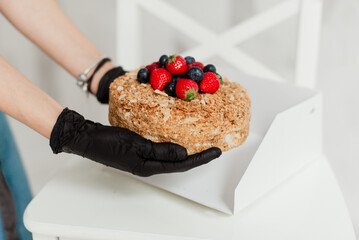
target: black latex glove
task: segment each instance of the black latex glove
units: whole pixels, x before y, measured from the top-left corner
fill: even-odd
[[[125,74],[126,72],[121,68],[123,67],[116,67],[114,68],[113,68],[104,74],[104,76],[100,79],[98,89],[96,95],[97,98],[100,103],[104,103],[105,104],[109,102],[109,88],[111,83],[118,77]]]
[[[50,141],[50,145],[54,153],[64,152],[77,154],[103,164],[109,166],[141,176],[150,176],[155,174],[177,172],[182,172],[207,163],[220,156],[222,152],[219,148],[211,148],[200,153],[188,156],[186,149],[179,145],[171,143],[154,143],[125,128],[106,126],[87,120],[76,112],[65,108],[59,116],[51,134]]]

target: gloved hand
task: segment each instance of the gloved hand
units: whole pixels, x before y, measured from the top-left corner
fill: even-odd
[[[105,126],[88,120],[76,112],[65,108],[59,116],[51,134],[50,141],[50,146],[55,154],[62,152],[73,153],[88,158],[105,165],[109,166],[141,176],[150,176],[155,174],[187,171],[192,168],[205,164],[220,156],[222,152],[219,148],[211,148],[200,153],[188,156],[186,149],[179,145],[171,143],[154,143],[127,129],[118,127]]]
[[[105,73],[103,77],[101,78],[99,83],[98,88],[96,95],[97,99],[100,103],[108,103],[109,101],[109,88],[111,83],[118,77],[125,74],[126,72],[121,68],[123,67],[115,67]]]

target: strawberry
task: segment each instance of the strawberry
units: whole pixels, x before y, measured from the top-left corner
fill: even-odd
[[[176,93],[177,97],[187,101],[189,101],[196,98],[199,90],[198,85],[195,81],[188,79],[182,79],[184,78],[177,80],[176,89]]]
[[[217,73],[216,74],[221,84],[223,84],[223,79],[221,75]]]
[[[171,74],[176,75],[184,75],[187,71],[187,65],[186,60],[182,57],[177,55],[174,55],[170,56],[166,63],[166,68]]]
[[[146,67],[149,72],[149,74],[151,74],[153,70],[159,68],[159,62],[154,62],[151,64],[146,66]]]
[[[198,67],[202,69],[203,70],[204,69],[204,65],[200,62],[192,62],[194,63],[190,63],[188,66],[188,70],[189,69],[193,67]]]
[[[211,72],[206,72],[205,74],[204,72],[204,77],[200,84],[200,90],[205,93],[214,93],[218,90],[220,85],[220,81],[215,73]]]
[[[157,89],[161,91],[163,90],[167,82],[171,82],[172,78],[172,76],[168,71],[163,68],[158,68],[153,70],[150,76],[150,82],[153,88],[154,89],[156,90]]]

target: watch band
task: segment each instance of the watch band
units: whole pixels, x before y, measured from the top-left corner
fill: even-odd
[[[92,81],[94,76],[105,63],[111,61],[111,59],[109,58],[103,58],[98,64],[93,72],[89,78],[88,77],[87,84],[87,92],[92,93],[90,87],[91,87],[91,83]]]
[[[95,61],[91,66],[84,70],[84,72],[78,75],[77,80],[77,84],[83,91],[87,91],[88,89],[88,80],[86,75],[100,62],[104,59],[103,55],[102,57]]]

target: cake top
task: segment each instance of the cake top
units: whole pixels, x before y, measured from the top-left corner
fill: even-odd
[[[138,74],[138,69],[124,75],[118,78],[111,84],[110,89],[112,95],[122,107],[128,110],[128,114],[139,112],[147,118],[152,118],[153,122],[157,122],[158,124],[165,123],[169,120],[175,125],[180,123],[184,126],[194,124],[215,124],[221,124],[221,126],[227,126],[231,128],[235,126],[242,127],[244,115],[248,113],[250,108],[250,101],[246,90],[237,83],[228,81],[224,76],[223,82],[217,91],[214,94],[206,93],[197,94],[196,98],[190,101],[185,101],[179,98],[170,96],[163,91],[153,88],[150,83],[140,83],[137,78]],[[132,114],[134,117],[138,114]],[[136,119],[131,120],[136,121]]]
[[[216,67],[212,64],[208,64],[205,66],[200,62],[196,61],[193,57],[188,56],[184,58],[178,55],[172,55],[168,57],[167,55],[162,55],[158,61],[144,67],[139,70],[137,76],[137,80],[141,83],[147,83],[149,82],[154,90],[165,91],[168,96],[177,97],[186,101],[190,101],[197,98],[200,93],[215,93],[219,88],[223,78],[216,71]]]

